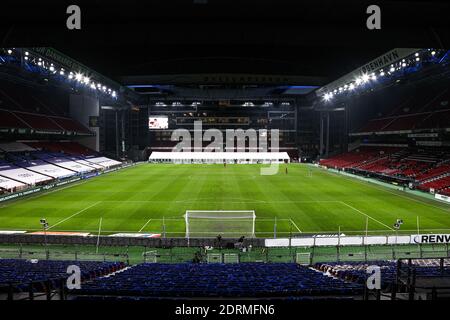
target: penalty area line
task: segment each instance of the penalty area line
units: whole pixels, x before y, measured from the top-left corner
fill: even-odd
[[[66,221],[76,216],[93,207],[102,202],[103,201],[99,201],[79,211],[64,219],[49,227],[47,230],[49,230]]]
[[[378,220],[363,212],[352,206],[348,204],[343,201],[340,201],[340,203],[341,203],[357,212],[378,223],[386,227],[392,231],[396,231],[394,229],[385,224]]]
[[[298,232],[302,233],[302,232],[295,223],[292,219],[289,219],[290,221],[298,231]]]
[[[138,232],[140,233],[149,223],[152,219],[149,219],[142,227]]]

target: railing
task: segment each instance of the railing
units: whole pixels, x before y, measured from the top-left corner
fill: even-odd
[[[24,259],[29,260],[33,259],[42,260],[60,260],[83,261],[120,261],[129,264],[129,255],[126,253],[108,253],[104,252],[98,253],[74,249],[61,250],[60,248],[54,249],[49,246],[43,246],[40,248],[26,249],[21,245],[15,248],[0,248],[0,259]]]
[[[26,285],[24,290],[24,284],[18,283],[11,283],[0,285],[0,300],[10,300],[8,301],[17,300],[66,300],[67,296],[67,291],[65,285],[67,279],[57,278],[55,279],[49,279],[45,281],[35,282],[31,282]]]
[[[330,262],[361,261],[361,262],[415,258],[427,258],[446,257],[450,256],[448,244],[434,245],[427,244],[417,245],[399,245],[395,246],[383,245],[377,246],[373,245],[359,246],[297,247],[283,247],[269,248],[258,246],[251,246],[245,245],[241,248],[229,248],[217,246],[212,247],[204,246],[186,247],[168,246],[164,247],[146,246],[102,246],[98,248],[94,245],[43,245],[7,244],[0,246],[0,258],[23,259],[93,261],[121,261],[129,264],[146,263],[219,262],[239,263],[253,262],[271,263],[275,262],[294,263],[309,265],[320,262]],[[210,259],[215,255],[217,259]]]
[[[403,288],[403,290],[406,294],[408,300],[427,299],[436,300],[440,298],[444,298],[448,299],[450,296],[450,286],[448,285],[450,282],[450,259],[448,258],[436,257],[438,258],[428,258],[432,261],[439,262],[439,267],[440,274],[434,275],[417,275],[416,268],[425,266],[413,264],[413,261],[418,259],[399,259],[397,262],[397,274],[396,278],[395,289],[399,289]],[[434,267],[429,265],[426,267]],[[392,295],[396,298],[395,294]]]

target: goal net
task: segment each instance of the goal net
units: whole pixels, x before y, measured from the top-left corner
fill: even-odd
[[[215,211],[207,211],[189,210],[185,212],[186,236],[188,238],[205,238],[216,237],[220,235],[225,238],[238,238],[242,236],[249,237],[255,237],[255,222],[256,216],[254,210],[228,211],[221,210]]]

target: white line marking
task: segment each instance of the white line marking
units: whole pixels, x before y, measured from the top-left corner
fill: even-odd
[[[383,191],[391,194],[397,196],[413,201],[417,202],[436,208],[444,211],[448,213],[450,211],[449,210],[429,203],[412,197],[413,196],[407,196],[399,194],[396,193],[388,190],[381,186],[379,187],[373,183],[369,181],[362,181],[357,178],[352,177],[350,176],[346,176],[342,174],[327,171],[323,171],[331,175],[342,177],[348,180],[352,181],[357,182],[366,186],[369,186],[375,189]],[[429,201],[435,201],[433,200],[429,199],[431,200]]]
[[[376,219],[361,211],[346,203],[342,201],[340,201],[341,203],[350,208],[354,210],[371,219],[384,226],[393,231],[395,231],[395,230],[387,225]]]
[[[335,234],[338,232],[336,230],[332,231],[322,231],[324,230],[311,231],[303,231],[303,233],[312,234]],[[438,229],[422,229],[419,231],[423,232],[436,233],[436,231],[445,232],[450,234],[450,229],[446,228],[442,228]],[[399,235],[407,235],[411,234],[413,235],[417,235],[417,229],[402,229],[399,233]],[[98,230],[91,229],[73,230],[61,229],[56,231],[67,232],[98,232]],[[103,233],[132,233],[136,231],[130,230],[102,230]],[[383,229],[381,230],[368,230],[368,233],[377,234],[386,236],[387,229]],[[341,230],[341,233],[356,233],[365,234],[365,230]],[[42,228],[28,228],[25,230],[32,231],[42,231]],[[256,234],[269,234],[273,232],[267,231],[257,231]],[[166,232],[169,234],[185,234],[185,230],[181,232]],[[290,231],[277,231],[277,233],[284,234],[288,234]],[[16,231],[16,229],[11,229],[3,228],[2,231]],[[276,220],[280,222],[280,219]],[[288,218],[284,220],[289,220]]]
[[[100,218],[99,226],[98,235],[97,237],[96,252],[98,255],[98,251],[100,242],[101,229],[102,225],[102,219],[103,217]]]
[[[72,218],[77,215],[78,215],[87,210],[93,207],[102,202],[103,201],[99,201],[81,210],[66,218],[58,222],[47,229],[47,230],[51,229],[56,226]]]
[[[225,201],[228,203],[269,203],[267,204],[274,203],[334,203],[341,202],[338,200],[311,200],[301,201],[291,200],[293,201],[286,200],[262,201],[264,200],[246,201],[228,201],[228,199],[225,199],[221,201],[210,201],[200,200],[204,203],[222,203]],[[199,201],[198,199],[194,200],[190,199],[191,200],[179,200],[175,201],[171,200],[105,200],[101,202],[119,202],[124,203],[122,202],[137,203],[194,203]],[[250,211],[249,209],[245,211]]]
[[[302,233],[302,232],[295,223],[292,219],[289,219],[291,222],[300,233]]]
[[[149,219],[142,227],[138,232],[140,233],[148,224],[152,219]]]

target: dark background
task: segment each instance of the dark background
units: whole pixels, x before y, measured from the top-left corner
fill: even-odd
[[[317,0],[313,1],[263,0],[140,0],[114,1],[97,0],[83,1],[6,1],[1,2],[0,17],[0,47],[10,47],[51,46],[107,76],[118,79],[122,76],[133,75],[197,73],[242,73],[317,76],[332,80],[358,67],[377,56],[395,47],[449,47],[450,12],[448,1],[335,1]],[[69,4],[78,4],[82,11],[82,30],[70,32],[66,27],[66,9]],[[381,7],[382,30],[367,30],[366,25],[366,7],[374,3]]]

